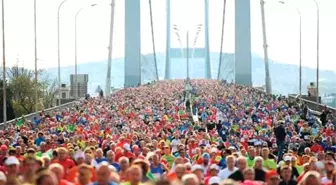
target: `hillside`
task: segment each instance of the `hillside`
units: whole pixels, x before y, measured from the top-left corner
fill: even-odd
[[[299,69],[297,65],[284,64],[274,61],[270,61],[270,71],[273,91],[274,93],[285,94],[294,93],[298,92],[299,74]],[[107,61],[96,61],[78,65],[78,74],[85,73],[89,74],[89,92],[93,93],[98,85],[105,88],[106,70]],[[322,95],[336,92],[336,76],[335,72],[326,70],[321,70],[320,75],[320,90]],[[265,80],[264,59],[253,54],[252,59],[253,85],[263,85]],[[124,64],[122,58],[113,59],[112,68],[112,85],[115,87],[122,87],[124,82]],[[153,56],[150,54],[143,56],[142,65],[142,81],[145,82],[154,79],[154,71]],[[190,59],[190,74],[191,78],[203,78],[205,75],[204,68],[205,66],[204,59]],[[171,73],[172,78],[186,78],[186,63],[185,59],[173,59]],[[221,75],[229,81],[234,78],[234,54],[225,54],[224,57],[223,67],[225,72]],[[316,76],[316,69],[305,67],[303,69],[303,82],[302,89],[303,93],[306,93],[306,88],[310,82],[315,82]],[[212,78],[216,78],[217,74],[219,53],[211,52],[211,60]],[[74,66],[61,67],[62,75],[62,82],[69,84],[70,79],[69,75],[74,73]],[[160,79],[164,78],[165,55],[162,53],[157,53],[158,68]],[[46,71],[56,77],[57,75],[57,68],[51,68]]]

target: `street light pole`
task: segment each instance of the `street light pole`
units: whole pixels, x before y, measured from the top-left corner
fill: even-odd
[[[299,94],[301,97],[302,93],[302,18],[301,11],[296,6],[292,5],[290,6],[293,6],[295,8],[299,16]],[[278,2],[285,5],[286,3],[284,1],[280,1]]]
[[[113,39],[114,21],[115,0],[112,0],[111,5],[111,9],[110,26],[110,31],[109,36],[110,36],[109,40],[108,57],[107,73],[107,77],[105,89],[105,93],[107,96],[110,95],[111,87],[111,73],[112,61],[112,57]]]
[[[67,1],[69,0],[63,0],[60,4],[58,8],[57,17],[57,26],[58,48],[58,91],[59,97],[58,104],[61,105],[61,89],[60,91],[61,87],[61,77],[60,60],[60,10],[63,4]]]
[[[78,70],[77,61],[78,56],[77,47],[77,20],[78,16],[82,10],[89,7],[83,7],[85,8],[83,8],[79,9],[76,14],[75,19],[75,97],[74,97],[77,101],[78,97],[78,86],[77,75],[78,75],[77,68]],[[92,4],[90,7],[92,7],[96,6],[96,4]]]
[[[187,67],[187,78],[188,80],[190,76],[189,75],[189,31],[187,31],[186,36],[186,41],[187,49],[186,53]]]
[[[36,11],[37,11],[36,8],[36,0],[34,0],[34,47],[35,63],[35,86],[36,84],[35,91],[35,110],[37,113],[38,109],[38,101],[39,103],[38,96],[38,77],[37,60],[37,28]]]
[[[6,127],[7,123],[7,110],[6,93],[6,59],[5,52],[6,54],[5,45],[5,24],[4,3],[5,0],[2,0],[2,42],[3,60],[2,74],[3,78],[3,112],[3,122]]]
[[[317,43],[316,47],[317,51],[315,52],[317,52],[316,57],[317,57],[316,66],[317,64],[316,69],[316,84],[317,82],[316,87],[316,101],[317,105],[320,104],[319,97],[319,44],[320,46],[319,37],[320,37],[319,30],[319,16],[320,18],[319,11],[319,6],[316,0],[313,0],[316,6],[317,20],[317,31],[316,29],[317,34],[316,39],[317,39]]]
[[[267,47],[268,47],[267,43],[266,28],[265,13],[264,6],[265,2],[264,0],[260,0],[261,8],[262,23],[263,39],[264,54],[265,66],[265,79],[266,91],[267,93],[271,93],[272,92],[270,75],[269,72],[269,66],[268,55],[268,51]]]

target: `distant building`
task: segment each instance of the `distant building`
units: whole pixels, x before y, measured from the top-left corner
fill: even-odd
[[[76,92],[76,86],[78,87],[77,90],[77,98],[80,98],[85,97],[86,94],[88,94],[88,74],[77,74],[77,85],[76,83],[76,79],[74,74],[71,74],[70,77],[70,97],[75,98]]]
[[[55,105],[59,105],[59,103],[57,102],[61,101],[61,104],[67,103],[72,101],[75,99],[71,98],[70,93],[70,89],[71,91],[70,87],[69,87],[65,84],[61,84],[61,85],[60,89],[57,89],[56,94]],[[59,92],[60,90],[61,97],[59,97]]]

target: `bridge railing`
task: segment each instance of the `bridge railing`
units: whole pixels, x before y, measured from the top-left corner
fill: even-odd
[[[74,107],[79,104],[79,101],[73,101],[71,102],[70,102],[63,104],[59,106],[52,107],[52,108],[46,109],[43,111],[47,114],[53,114],[55,112],[61,111],[67,108],[69,108]],[[39,118],[40,116],[40,112],[42,111],[37,111],[39,112],[36,112],[23,116],[25,120],[30,120],[31,122],[34,118],[35,117]],[[6,124],[4,123],[0,123],[0,130],[5,130],[8,125],[15,124],[16,121],[22,117],[20,117],[9,121],[8,120]],[[121,88],[119,89],[114,89],[112,93],[113,94],[123,89],[121,89]]]
[[[321,104],[319,104],[313,101],[308,100],[297,96],[292,94],[293,95],[288,95],[288,98],[293,100],[296,99],[297,99],[303,102],[311,109],[315,111],[314,114],[318,115],[319,116],[325,107],[327,105]],[[327,107],[331,112],[334,116],[335,118],[336,112],[336,108],[335,108],[328,106]]]
[[[58,111],[64,110],[66,108],[74,107],[79,102],[77,101],[73,101],[60,105],[61,106],[57,106],[47,109],[45,109],[44,112],[48,114],[51,114]],[[32,121],[34,118],[35,117],[40,117],[40,112],[42,111],[38,111],[24,116],[22,117],[26,120],[28,120]],[[10,120],[6,122],[8,123],[0,123],[0,128],[1,130],[6,129],[7,125],[15,124],[16,121],[21,118],[21,117]]]

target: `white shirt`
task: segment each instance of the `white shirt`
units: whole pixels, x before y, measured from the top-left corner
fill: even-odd
[[[226,179],[233,173],[237,170],[239,169],[237,167],[233,167],[235,168],[231,171],[227,168],[224,168],[224,169],[220,171],[218,176],[219,176],[221,180],[225,180]]]

